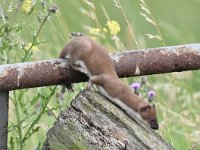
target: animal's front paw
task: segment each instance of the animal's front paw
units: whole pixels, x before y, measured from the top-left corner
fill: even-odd
[[[87,84],[86,90],[87,89],[88,90],[95,91],[95,87],[91,80],[89,80]]]

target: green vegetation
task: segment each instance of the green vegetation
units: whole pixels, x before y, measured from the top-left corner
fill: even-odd
[[[130,0],[123,1],[117,0],[71,0],[63,1],[51,0],[47,1],[43,0],[0,0],[0,64],[4,64],[28,61],[57,58],[59,53],[66,43],[71,32],[82,32],[94,38],[99,41],[111,51],[121,51],[125,49],[134,49],[167,46],[200,42],[199,28],[200,24],[199,18],[200,10],[200,0],[136,0],[138,1]],[[178,150],[199,149],[200,145],[200,114],[199,110],[200,94],[200,81],[198,77],[200,76],[200,71],[189,71],[189,72],[155,75],[149,76],[147,85],[156,91],[156,98],[154,101],[158,110],[160,127],[158,133],[161,135]],[[9,126],[9,149],[40,149],[45,139],[45,134],[52,125],[61,110],[66,109],[69,105],[70,101],[80,90],[84,88],[84,83],[75,84],[75,93],[61,93],[61,86],[44,87],[14,91],[10,93]],[[140,81],[140,77],[127,79],[126,82],[130,84],[135,81]]]

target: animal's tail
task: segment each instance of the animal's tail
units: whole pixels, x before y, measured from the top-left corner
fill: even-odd
[[[68,91],[70,92],[74,92],[73,88],[73,84],[69,84],[71,83],[65,85]]]
[[[62,85],[61,93],[65,93],[67,88],[68,92],[74,92],[73,87],[73,85],[69,83]]]

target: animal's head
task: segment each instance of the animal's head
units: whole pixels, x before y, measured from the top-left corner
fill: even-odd
[[[149,124],[152,129],[157,130],[159,127],[157,119],[155,106],[154,104],[142,103],[138,106],[137,110],[140,115],[144,121],[145,121]]]

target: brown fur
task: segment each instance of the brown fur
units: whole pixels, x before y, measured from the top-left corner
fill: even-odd
[[[60,55],[60,58],[64,58],[68,55],[70,55],[70,63],[71,67],[75,69],[75,70],[82,71],[78,68],[82,67],[76,64],[76,60],[80,60],[85,63],[85,65],[90,73],[91,75],[89,76],[92,83],[96,84],[97,86],[101,86],[108,94],[110,96],[114,98],[116,98],[120,100],[128,107],[132,109],[136,112],[139,113],[142,118],[154,129],[159,129],[156,114],[155,106],[150,104],[147,102],[141,99],[136,95],[135,95],[130,87],[122,82],[117,75],[116,71],[115,71],[113,62],[106,50],[103,46],[94,41],[88,37],[84,36],[81,37],[78,37],[73,39],[65,46]]]
[[[103,74],[99,76],[93,76],[91,79],[92,83],[96,84],[97,85],[102,86],[111,97],[119,99],[129,107],[133,109],[135,112],[139,113],[143,120],[147,122],[153,129],[157,129],[159,128],[157,120],[156,113],[155,105],[151,105],[151,104],[143,100],[136,95],[134,93],[132,89],[118,78],[117,76],[117,78],[104,74]]]
[[[65,46],[60,55],[60,58],[66,58],[64,57],[68,54],[72,55],[70,57],[70,64],[73,68],[73,66],[77,66],[75,63],[76,60],[82,60],[85,64],[89,70],[92,75],[99,75],[103,73],[111,75],[116,77],[117,75],[114,68],[113,62],[110,58],[110,57],[107,53],[105,48],[101,45],[86,36],[80,36],[82,37],[77,37],[73,39]]]

